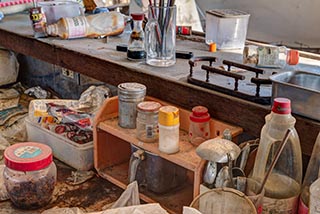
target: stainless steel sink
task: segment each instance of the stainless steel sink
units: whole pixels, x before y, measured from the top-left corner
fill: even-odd
[[[270,76],[272,83],[272,98],[279,97],[285,97],[290,99],[292,107],[292,112],[313,119],[320,121],[320,74],[306,72],[304,71],[289,71]]]

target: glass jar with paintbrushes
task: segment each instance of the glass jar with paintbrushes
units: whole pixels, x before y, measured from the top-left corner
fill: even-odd
[[[155,1],[153,3],[149,0],[148,18],[149,18],[148,22],[145,27],[146,39],[146,63],[153,66],[162,67],[166,67],[174,65],[176,61],[175,51],[176,35],[176,7],[174,4],[175,0],[168,0],[165,2],[164,0]]]

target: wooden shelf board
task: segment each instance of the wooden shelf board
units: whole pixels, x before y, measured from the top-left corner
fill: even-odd
[[[158,150],[158,142],[152,143],[144,143],[140,141],[136,138],[135,129],[125,129],[118,126],[118,118],[113,118],[99,123],[98,128],[113,135],[118,137],[135,145],[141,148],[150,152],[158,155],[163,158],[168,160],[178,165],[180,165],[189,170],[194,171],[198,168],[201,162],[201,158],[196,154],[194,146],[188,142],[188,134],[186,131],[180,130],[180,151],[177,153],[168,155],[168,154],[163,153]]]
[[[161,194],[152,192],[145,189],[141,191],[139,188],[140,194],[140,198],[144,201],[148,203],[160,203],[162,207],[169,211],[171,213],[182,213],[183,206],[189,206],[193,199],[193,186],[186,181],[182,186],[177,189],[172,191],[169,193]],[[125,189],[128,184],[128,172],[129,162],[125,163],[103,169],[98,170],[100,176],[108,180],[121,188]]]

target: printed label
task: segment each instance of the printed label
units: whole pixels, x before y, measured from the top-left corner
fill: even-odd
[[[263,212],[261,213],[268,214],[275,214],[279,213],[284,214],[293,214],[297,213],[298,204],[298,200],[299,196],[295,196],[297,197],[293,197],[286,199],[274,199],[266,197],[264,197],[263,202]]]
[[[278,63],[279,59],[279,49],[276,47],[259,47],[257,51],[258,53],[258,61],[257,66],[271,67],[275,67]]]
[[[68,38],[76,38],[85,37],[86,33],[86,31],[87,21],[85,17],[81,16],[78,17],[66,18],[67,25],[69,30],[68,29],[68,34],[69,34]]]
[[[14,151],[14,155],[20,158],[33,158],[41,154],[42,150],[38,147],[32,146],[23,146],[18,148]]]
[[[153,128],[155,126],[151,125],[146,125],[146,137],[149,138],[153,138],[154,137]]]

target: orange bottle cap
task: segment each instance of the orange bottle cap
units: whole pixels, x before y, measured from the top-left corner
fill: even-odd
[[[209,51],[212,52],[216,52],[217,48],[217,47],[216,43],[212,42],[214,43],[210,43],[209,47]]]
[[[290,65],[297,65],[299,61],[299,52],[296,50],[289,50],[288,52],[288,56],[287,63]]]

